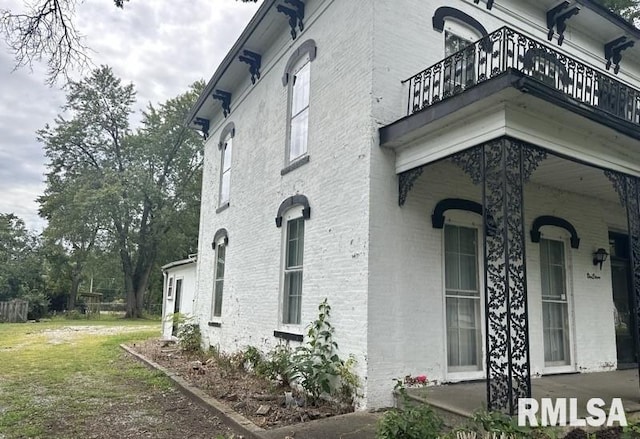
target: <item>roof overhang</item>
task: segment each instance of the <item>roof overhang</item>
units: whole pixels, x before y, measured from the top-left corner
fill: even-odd
[[[197,256],[194,256],[189,258],[172,262],[162,266],[161,268],[163,271],[167,271],[169,269],[191,264],[195,264],[197,261]]]

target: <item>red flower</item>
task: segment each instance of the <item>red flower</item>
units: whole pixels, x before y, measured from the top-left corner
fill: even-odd
[[[421,375],[416,377],[416,381],[420,383],[426,383],[427,381],[427,377],[425,375]]]

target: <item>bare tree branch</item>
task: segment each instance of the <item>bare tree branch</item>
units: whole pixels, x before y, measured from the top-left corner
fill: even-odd
[[[32,69],[34,62],[44,61],[48,67],[46,83],[51,86],[61,78],[68,83],[70,71],[76,70],[81,73],[93,65],[88,54],[89,49],[84,43],[84,36],[79,33],[74,24],[77,0],[34,0],[30,3],[25,2],[25,10],[19,13],[6,9],[0,9],[0,35],[4,39],[16,62],[15,69],[26,67]],[[116,7],[123,8],[124,2],[129,0],[113,0]]]

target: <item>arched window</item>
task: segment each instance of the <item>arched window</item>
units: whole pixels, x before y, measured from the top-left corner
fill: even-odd
[[[284,245],[283,252],[282,293],[282,317],[281,321],[283,325],[299,325],[301,321],[304,256],[305,221],[310,218],[310,208],[307,198],[303,195],[295,195],[286,200],[280,205],[276,219],[277,228],[283,226],[283,241]]]
[[[306,159],[307,155],[310,97],[311,62],[316,58],[316,46],[314,40],[307,40],[299,46],[297,50],[292,53],[286,66],[282,81],[284,85],[288,87],[287,139],[285,162],[287,166]]]

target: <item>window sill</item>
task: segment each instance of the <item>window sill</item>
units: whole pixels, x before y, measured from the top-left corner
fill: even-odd
[[[281,171],[281,175],[284,175],[302,166],[310,161],[310,157],[309,155],[305,155],[305,156],[291,163],[283,169]]]
[[[228,208],[230,204],[228,203],[230,202],[226,202],[216,209],[216,214],[221,212]]]
[[[221,322],[209,321],[208,324],[209,327],[215,327],[220,328],[221,326]]]
[[[287,332],[274,330],[274,334],[273,332],[274,337],[289,341],[293,341],[302,342],[303,340],[303,336],[302,334],[298,334]]]

